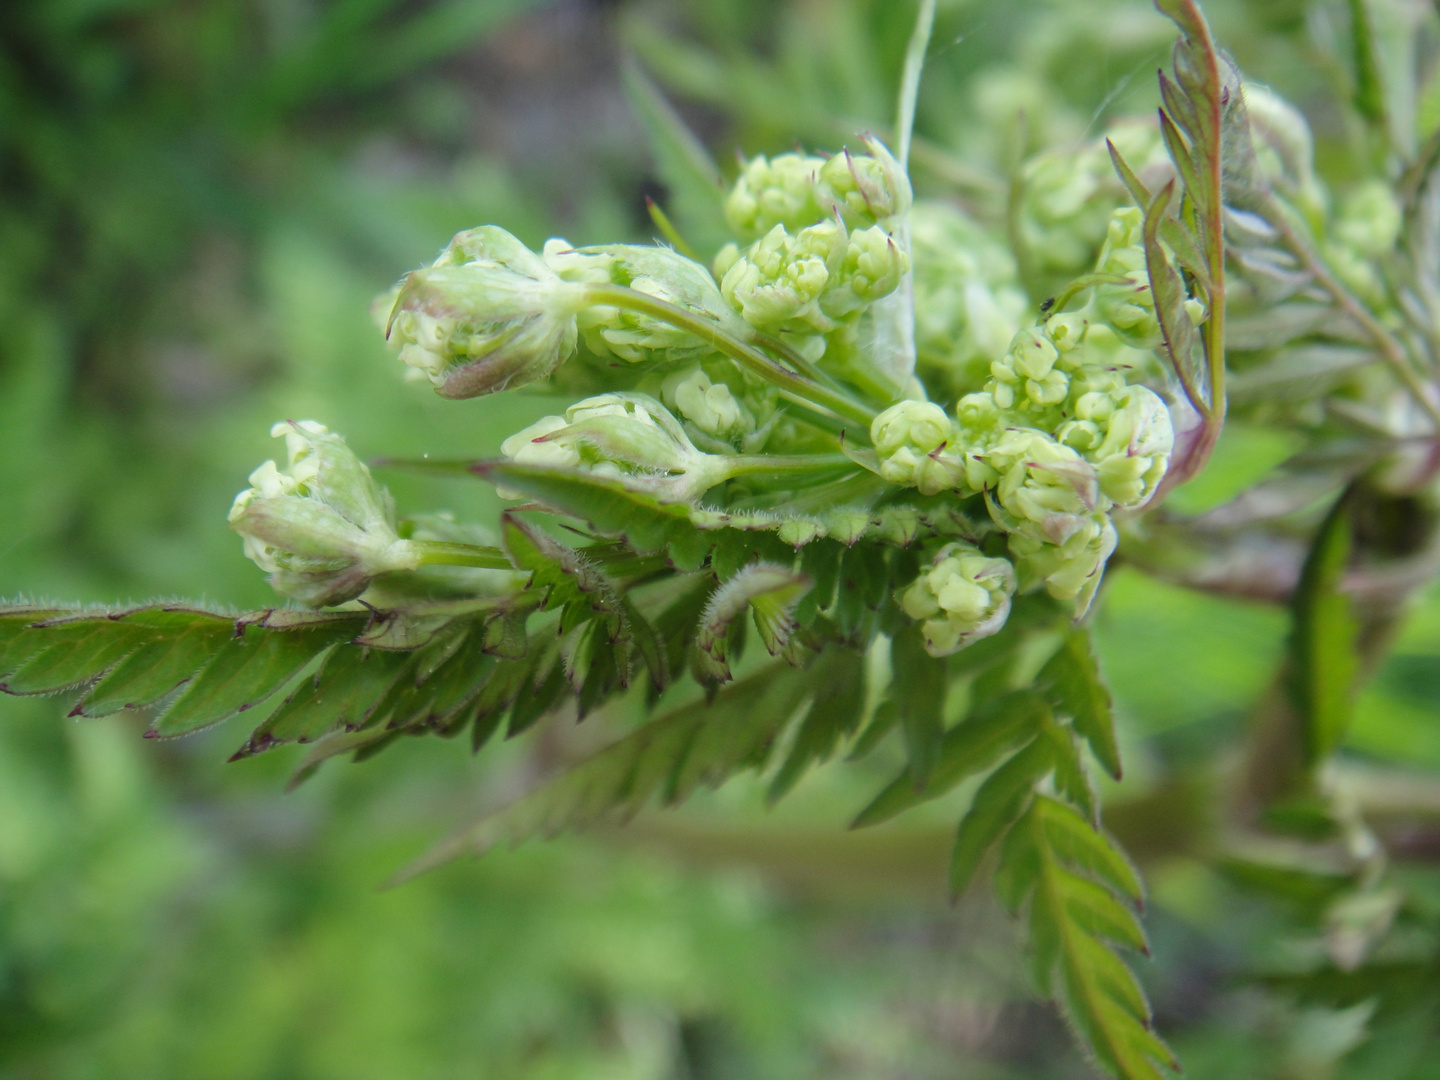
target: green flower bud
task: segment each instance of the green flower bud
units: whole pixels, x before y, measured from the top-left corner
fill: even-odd
[[[712,261],[711,268],[714,279],[718,281],[723,279],[730,269],[741,257],[739,247],[735,242],[731,241],[722,246]]]
[[[1055,544],[1063,543],[1081,524],[1082,518],[1103,507],[1095,468],[1074,450],[1042,431],[1021,428],[1009,431],[985,456],[988,463],[1002,476],[993,493],[992,515],[1006,529],[1031,528]]]
[[[1104,567],[1117,543],[1116,532],[1107,514],[1096,511],[1077,523],[1062,542],[1056,543],[1047,535],[1031,526],[1013,530],[1009,537],[1009,547],[1023,583],[1041,584],[1057,600],[1074,602],[1077,617],[1087,611],[1100,582]]]
[[[272,427],[271,436],[286,438],[290,464],[283,472],[270,460],[250,474],[251,487],[237,496],[229,514],[230,527],[243,536],[245,554],[270,575],[270,583],[280,593],[315,607],[336,604],[358,597],[377,574],[418,567],[419,550],[396,534],[394,505],[387,491],[373,480],[369,471],[339,437],[314,421],[280,422]]]
[[[1139,506],[1151,496],[1166,472],[1174,443],[1174,429],[1169,411],[1162,398],[1144,386],[1131,386],[1112,397],[1114,404],[1107,417],[1103,440],[1084,456],[1095,463],[1101,490],[1106,497],[1125,507]]]
[[[1069,277],[1092,267],[1095,254],[1105,240],[1111,211],[1127,196],[1115,173],[1103,138],[1072,149],[1053,150],[1036,156],[1024,165],[1021,229],[1040,269]],[[1130,166],[1143,177],[1170,166],[1157,124],[1142,121],[1118,123],[1105,132]]]
[[[574,249],[563,239],[553,238],[545,243],[543,259],[565,281],[578,284],[605,283],[626,286],[677,306],[713,322],[733,334],[745,330],[723,299],[710,272],[702,265],[662,246],[617,244]],[[590,350],[600,357],[614,356],[629,362],[681,362],[714,352],[712,344],[651,316],[606,305],[588,306],[578,314],[578,326]]]
[[[830,220],[802,229],[792,237],[782,225],[777,225],[728,270],[719,288],[724,298],[752,327],[768,331],[827,331],[835,326],[821,311],[817,301],[830,283],[832,274],[839,271],[847,251],[845,229],[837,220]]]
[[[827,316],[838,320],[858,311],[896,290],[909,267],[909,259],[895,240],[878,225],[850,233],[840,267],[827,283],[827,288],[820,300],[820,306]]]
[[[1402,211],[1389,184],[1379,179],[1371,179],[1358,185],[1342,202],[1339,216],[1333,227],[1333,237],[1360,255],[1375,258],[1393,249],[1402,225]]]
[[[729,437],[747,428],[753,428],[753,421],[746,417],[730,389],[725,383],[714,383],[703,370],[698,369],[666,388],[666,398],[673,398],[681,413],[707,433],[721,437]]]
[[[401,280],[387,324],[387,339],[399,348],[401,361],[433,382],[439,395],[451,398],[474,397],[548,377],[577,347],[577,314],[584,305],[583,290],[561,280],[549,267],[508,232],[495,226],[484,226],[458,234],[431,267],[413,271]]]
[[[817,198],[818,174],[825,163],[824,159],[791,152],[768,159],[762,155],[748,160],[725,203],[725,216],[732,229],[746,238],[757,238],[767,234],[779,224],[793,233],[822,219],[828,210]]]
[[[726,458],[703,453],[694,446],[678,420],[655,397],[635,392],[614,392],[585,399],[568,408],[564,417],[548,416],[502,442],[502,454],[519,463],[578,468],[597,475],[615,478],[638,490],[644,490],[670,501],[686,501],[698,496],[728,476]]]
[[[1049,375],[1058,358],[1058,350],[1043,331],[1033,328],[1020,331],[1012,341],[1009,353],[1012,368],[1020,375],[1028,379],[1042,379]]]
[[[870,134],[860,137],[869,154],[852,156],[847,149],[829,158],[819,170],[819,180],[823,187],[820,198],[827,193],[847,224],[852,228],[886,220],[907,213],[912,201],[911,185],[905,171],[882,143]]]
[[[953,449],[957,433],[954,424],[940,406],[923,401],[902,401],[882,412],[872,423],[871,434],[879,460],[881,476],[895,484],[917,487],[926,496],[961,487],[965,478],[965,462]]]
[[[987,557],[971,544],[957,542],[946,545],[899,598],[901,607],[910,618],[921,621],[927,652],[936,657],[950,655],[976,640],[992,635],[1002,628],[1007,618],[1016,584],[1015,568],[1005,559]]]

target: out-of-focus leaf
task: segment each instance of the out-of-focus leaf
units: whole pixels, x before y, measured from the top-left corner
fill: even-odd
[[[729,238],[723,211],[724,181],[709,153],[633,58],[624,65],[622,74],[627,95],[645,127],[660,176],[671,192],[671,215],[677,223],[679,233],[694,249],[702,262],[707,262]]]
[[[1150,1008],[1138,983],[1111,945],[1149,953],[1145,936],[1135,913],[1115,898],[1114,891],[1133,896],[1139,886],[1123,855],[1068,807],[1040,794],[1012,828],[1002,849],[996,888],[1008,909],[1018,912],[1028,899],[1031,971],[1040,989],[1054,996],[1103,1069],[1122,1080],[1162,1080],[1161,1064],[1178,1069],[1174,1056],[1152,1030]],[[1094,873],[1094,878],[1075,873],[1072,866]]]
[[[891,650],[891,661],[894,674],[889,697],[895,703],[906,745],[912,785],[918,790],[926,788],[934,771],[944,735],[943,711],[948,687],[948,674],[945,660],[928,655],[923,637],[917,625],[909,625],[893,638]]]
[[[966,891],[978,871],[985,856],[1004,836],[1025,811],[1035,795],[1035,783],[1053,768],[1053,749],[1048,739],[1036,738],[998,768],[978,789],[971,806],[961,823],[951,858],[949,881],[952,895],[958,897]]]
[[[803,721],[799,724],[789,753],[777,772],[768,790],[768,799],[773,803],[789,792],[812,764],[822,763],[831,757],[842,740],[854,734],[864,715],[866,700],[865,666],[860,662],[837,670],[834,681],[817,687],[815,696]]]
[[[1313,765],[1319,763],[1339,745],[1352,717],[1359,676],[1359,662],[1356,649],[1359,627],[1350,599],[1341,588],[1352,550],[1351,496],[1348,492],[1338,500],[1321,525],[1302,570],[1292,606],[1292,627],[1287,656],[1288,672],[1287,689],[1302,722],[1307,759]]]
[[[859,828],[883,822],[916,805],[943,796],[969,777],[983,772],[992,767],[1006,754],[1035,737],[1050,712],[1042,696],[1030,691],[1019,691],[990,701],[981,709],[946,733],[940,745],[935,766],[928,784],[919,789],[908,769],[899,775],[855,819],[851,828]]]
[[[738,771],[762,766],[777,734],[793,719],[801,706],[837,677],[842,668],[860,662],[854,651],[830,649],[802,670],[774,664],[721,690],[710,704],[693,703],[664,714],[435,848],[399,875],[400,881],[467,853],[480,855],[501,843],[517,843],[535,836],[548,836],[568,828],[584,828],[603,820],[627,818],[655,797],[669,804],[681,802],[701,786],[716,786]]]

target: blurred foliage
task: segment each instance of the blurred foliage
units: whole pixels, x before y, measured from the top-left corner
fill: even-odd
[[[544,399],[480,399],[457,407],[399,383],[365,313],[371,296],[460,227],[499,220],[532,245],[559,231],[578,243],[648,235],[642,196],[659,190],[620,86],[620,53],[628,47],[714,148],[836,147],[862,129],[886,130],[910,22],[887,0],[523,3],[518,0],[19,0],[0,25],[0,591],[92,600],[182,594],[256,607],[271,595],[220,521],[275,416],[315,416],[364,438],[361,454],[473,456],[551,408]],[[375,887],[466,808],[495,805],[545,765],[543,747],[476,763],[437,740],[416,741],[359,768],[329,770],[283,799],[277,794],[295,760],[276,754],[222,767],[232,732],[158,746],[140,742],[138,722],[58,723],[53,700],[0,699],[0,1077],[498,1077],[511,1078],[1066,1077],[1086,1075],[1055,1014],[1029,1003],[1002,915],[979,900],[946,912],[940,871],[954,816],[974,784],[875,834],[833,835],[899,764],[895,756],[811,777],[778,812],[764,812],[764,785],[740,780],[673,817],[445,868],[389,892]],[[1191,1076],[1424,1080],[1440,1057],[1440,878],[1420,827],[1384,952],[1352,978],[1324,966],[1314,913],[1333,897],[1317,874],[1260,883],[1246,867],[1216,867],[1187,845],[1215,778],[1211,763],[1243,736],[1284,649],[1285,612],[1256,602],[1200,594],[1117,569],[1095,630],[1123,726],[1128,774],[1106,811],[1154,882],[1147,989]],[[919,107],[918,186],[953,192],[984,221],[1003,216],[1001,176],[1036,148],[1094,135],[1109,118],[1150,109],[1172,32],[1147,4],[1122,0],[942,3]],[[1243,69],[1305,107],[1316,134],[1317,170],[1339,189],[1355,176],[1355,132],[1329,91],[1350,78],[1329,47],[1346,4],[1218,0],[1206,10]],[[1440,595],[1432,588],[1398,631],[1393,653],[1360,696],[1344,766],[1440,768]],[[1273,470],[1294,447],[1257,417],[1228,427],[1211,468],[1174,498],[1189,513],[1212,508]],[[479,486],[387,475],[402,502],[492,518],[497,504]],[[1440,798],[1415,774],[1432,831]],[[1433,91],[1416,108],[1440,122]]]

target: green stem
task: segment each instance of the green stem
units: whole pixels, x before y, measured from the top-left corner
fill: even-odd
[[[1058,314],[1080,293],[1097,285],[1107,284],[1124,285],[1130,283],[1129,279],[1122,275],[1097,272],[1085,275],[1073,280],[1059,293],[1055,296],[1045,314]]]
[[[876,413],[844,395],[822,386],[803,376],[791,371],[756,349],[738,340],[713,322],[696,316],[680,307],[630,288],[611,284],[591,284],[584,289],[589,304],[619,307],[663,321],[704,341],[777,387],[800,396],[837,414],[863,424],[868,428]]]
[[[516,568],[500,548],[442,541],[412,540],[411,544],[418,548],[420,565],[447,565],[509,570]]]
[[[802,455],[744,455],[728,460],[732,462],[729,473],[730,478],[751,473],[764,473],[814,471],[844,467],[853,467],[854,463],[843,453]]]
[[[1395,375],[1436,425],[1440,427],[1440,408],[1432,396],[1433,387],[1428,386],[1416,372],[1404,347],[1379,321],[1334,275],[1322,257],[1302,236],[1278,202],[1272,198],[1261,207],[1264,220],[1279,232],[1289,250],[1314,277],[1317,283],[1330,294],[1342,311],[1359,325],[1372,340]]]

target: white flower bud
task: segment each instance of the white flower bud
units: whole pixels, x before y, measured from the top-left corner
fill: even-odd
[[[397,536],[393,501],[341,438],[314,421],[277,422],[270,434],[286,439],[290,462],[283,472],[270,460],[250,474],[251,487],[237,495],[229,514],[230,527],[243,536],[245,554],[270,575],[270,582],[277,591],[314,607],[341,603],[361,594],[375,575],[419,566],[419,554],[413,545]]]
[[[971,544],[958,542],[945,545],[900,597],[901,607],[910,618],[921,621],[927,652],[936,657],[950,655],[976,640],[996,633],[1005,623],[1017,582],[1014,569],[1006,559],[987,557]]]
[[[387,324],[387,340],[399,348],[401,361],[430,379],[440,395],[453,398],[473,397],[545,378],[576,351],[578,313],[584,302],[582,289],[561,280],[543,261],[506,231],[495,226],[484,226],[458,234],[432,266],[411,272],[399,284]]]
[[[926,402],[908,400],[897,403],[879,414],[872,423],[871,434],[879,460],[881,477],[897,484],[916,487],[926,496],[961,487],[965,478],[965,462],[955,447],[956,427],[940,406]]]

